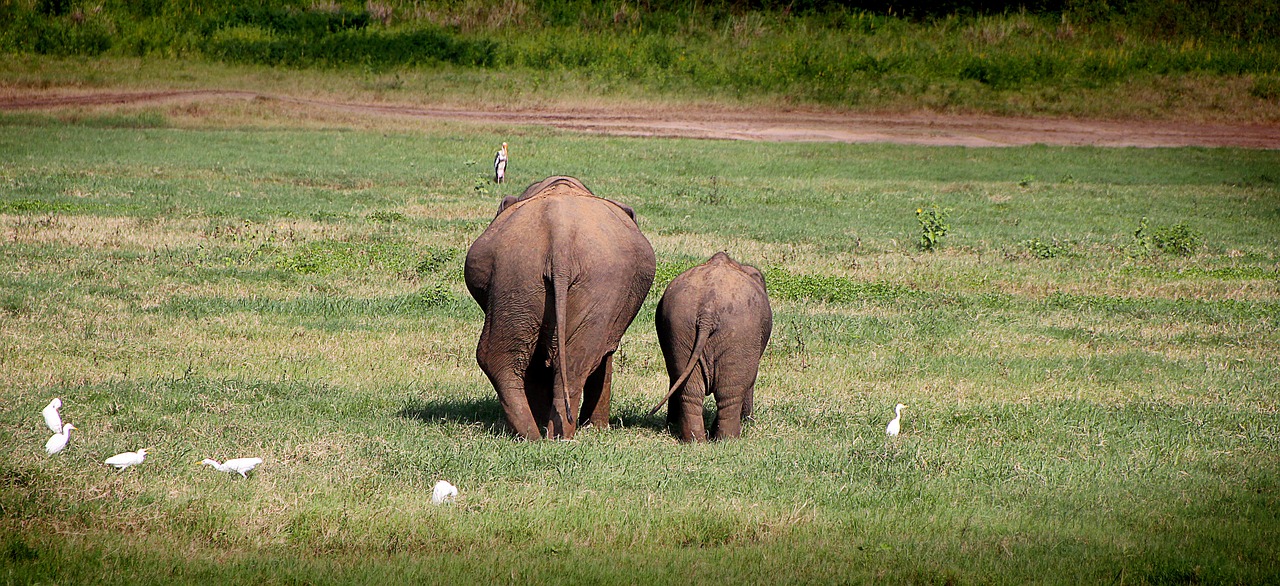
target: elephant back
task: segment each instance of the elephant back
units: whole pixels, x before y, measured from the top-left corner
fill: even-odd
[[[578,180],[571,177],[552,177],[532,185],[518,198],[509,198],[486,230],[473,244],[467,255],[465,276],[469,287],[479,302],[484,294],[476,289],[485,289],[494,272],[523,275],[523,279],[538,279],[547,274],[549,264],[559,264],[559,271],[570,270],[576,279],[588,278],[614,282],[620,288],[647,291],[655,273],[656,261],[652,246],[640,231],[630,208],[595,195]]]
[[[521,207],[525,203],[538,198],[550,198],[560,196],[576,196],[592,198],[609,204],[618,208],[628,216],[633,224],[637,223],[636,216],[633,208],[612,200],[598,197],[577,178],[566,176],[554,176],[529,185],[520,196],[507,196],[500,204],[495,219],[502,216],[504,212],[510,209]]]
[[[657,319],[660,325],[671,327],[680,323],[689,324],[700,322],[714,325],[716,329],[739,329],[762,336],[761,350],[767,342],[772,326],[772,312],[762,273],[753,267],[736,262],[723,252],[719,252],[703,264],[688,269],[671,281],[659,302]]]

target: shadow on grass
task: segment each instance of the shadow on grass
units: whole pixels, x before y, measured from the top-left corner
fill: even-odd
[[[624,428],[636,428],[647,429],[659,432],[664,432],[668,431],[667,419],[665,407],[653,415],[649,415],[648,411],[653,406],[640,404],[622,404],[615,403],[610,416],[610,422],[613,427]]]
[[[500,404],[496,396],[482,398],[453,398],[411,402],[397,413],[399,417],[429,424],[457,424],[465,426],[480,425],[496,435],[507,436],[513,435],[507,424]],[[648,409],[642,405],[636,404],[615,405],[610,415],[610,426],[617,428],[642,428],[661,432],[668,429],[664,410],[654,415],[648,415]]]
[[[411,402],[396,414],[400,417],[426,423],[456,423],[466,425],[481,425],[500,435],[509,435],[501,407],[496,397],[459,399],[455,398]]]

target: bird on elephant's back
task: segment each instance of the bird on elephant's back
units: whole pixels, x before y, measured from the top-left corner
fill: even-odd
[[[554,436],[570,440],[583,419],[598,427],[608,427],[613,358],[624,332],[636,316],[654,278],[657,262],[651,245],[639,229],[633,208],[596,196],[575,177],[552,177],[529,186],[520,196],[504,198],[493,221],[468,250],[465,266],[466,285],[486,316],[476,351],[477,361],[496,390],[506,420],[516,434],[528,440]]]

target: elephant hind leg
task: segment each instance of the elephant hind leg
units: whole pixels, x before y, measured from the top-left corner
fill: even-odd
[[[742,423],[752,407],[753,385],[742,391],[723,392],[716,390],[716,401],[717,409],[711,435],[717,440],[735,438],[741,436]]]
[[[580,422],[590,421],[591,425],[606,430],[609,426],[609,420],[613,363],[613,355],[611,351],[600,363],[587,379],[584,387],[581,410],[579,417]]]
[[[498,390],[499,401],[507,421],[514,433],[528,440],[536,440],[542,437],[539,427],[535,419],[521,381],[519,377],[512,375],[507,376],[491,377],[491,381]]]
[[[699,364],[685,382],[679,393],[668,402],[668,417],[669,425],[677,427],[681,442],[707,442],[706,424],[704,418],[704,404],[706,393],[706,383],[702,372],[703,366]]]
[[[528,440],[536,440],[541,438],[540,428],[531,410],[526,390],[525,379],[527,368],[518,357],[519,352],[496,352],[489,346],[490,338],[488,328],[482,334],[477,351],[477,362],[492,384],[496,391],[507,422],[514,433]]]

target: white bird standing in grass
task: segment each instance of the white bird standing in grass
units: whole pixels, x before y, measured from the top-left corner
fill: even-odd
[[[895,416],[889,423],[886,428],[885,433],[889,436],[896,436],[899,434],[901,425],[901,418],[902,410],[908,406],[900,403],[899,403],[895,407]]]
[[[47,440],[45,447],[49,455],[55,454],[65,448],[69,441],[70,430],[76,429],[72,424],[68,423],[62,427],[60,432],[54,435]]]
[[[496,153],[494,162],[495,182],[501,185],[505,180],[505,175],[508,159],[508,144],[504,141],[500,150]]]
[[[459,493],[457,487],[445,480],[441,480],[436,483],[433,488],[432,499],[432,504],[439,505],[445,502],[451,502]]]
[[[152,448],[142,449],[135,452],[127,452],[118,454],[107,459],[104,463],[122,470],[130,466],[139,464],[143,462],[145,458],[147,450]]]
[[[55,398],[41,411],[46,424],[53,433],[61,433],[63,429],[61,418],[58,410],[62,405],[60,398]]]
[[[211,466],[217,470],[223,472],[233,472],[238,473],[243,477],[247,477],[247,473],[263,462],[262,458],[235,458],[220,464],[216,460],[210,459],[205,459],[196,464],[203,464]]]

